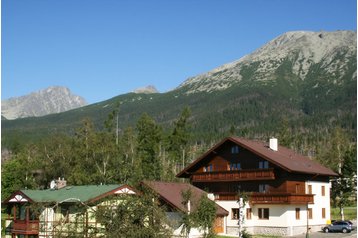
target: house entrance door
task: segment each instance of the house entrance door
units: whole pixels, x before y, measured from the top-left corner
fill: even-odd
[[[214,223],[214,232],[217,233],[223,233],[224,231],[224,217],[222,216],[217,216]]]

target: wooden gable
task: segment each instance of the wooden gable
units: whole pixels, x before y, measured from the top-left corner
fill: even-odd
[[[2,202],[5,203],[25,203],[32,202],[32,199],[30,198],[25,194],[20,191],[17,191],[15,192]]]
[[[327,177],[332,176],[338,176],[333,171],[308,158],[282,146],[278,146],[275,150],[269,147],[266,142],[252,141],[241,138],[229,137],[224,139],[209,150],[179,173],[178,172],[177,177],[184,177],[188,178],[192,174],[205,171],[205,167],[211,168],[215,172],[215,165],[219,168],[225,168],[225,159],[226,161],[226,166],[236,160],[239,162],[241,167],[247,169],[278,168],[283,171],[294,174],[319,175]]]
[[[264,168],[268,168],[274,165],[264,158],[256,154],[242,146],[229,140],[228,140],[218,146],[214,149],[209,151],[210,153],[205,154],[205,156],[201,157],[197,164],[188,170],[189,173],[212,172],[215,171],[225,171],[234,169],[257,169],[261,167]]]

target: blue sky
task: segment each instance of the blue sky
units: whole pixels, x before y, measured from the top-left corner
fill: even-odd
[[[173,89],[188,78],[208,71],[221,65],[236,60],[260,47],[274,38],[288,31],[303,30],[314,31],[357,30],[357,0],[59,0],[2,0],[2,74],[1,85],[2,99],[23,95],[54,85],[69,87],[75,94],[82,96],[90,103],[102,101],[147,85],[154,85],[159,91],[164,92]]]

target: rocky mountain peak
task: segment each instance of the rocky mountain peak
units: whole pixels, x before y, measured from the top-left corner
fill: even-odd
[[[12,119],[30,117],[35,117],[42,116],[55,113],[58,113],[73,109],[87,105],[87,102],[81,97],[73,94],[68,88],[60,86],[53,86],[34,92],[24,96],[16,97],[5,100],[2,101],[1,112],[2,116],[8,119]]]
[[[148,86],[135,89],[135,90],[132,91],[135,93],[142,93],[146,94],[159,93],[159,91],[155,88],[156,87],[152,85],[148,85]]]
[[[280,35],[252,53],[243,57],[236,61],[228,64],[223,65],[206,73],[190,78],[180,85],[178,88],[185,88],[188,94],[198,92],[211,92],[225,89],[243,80],[256,81],[265,81],[277,79],[277,71],[285,62],[295,77],[304,81],[309,71],[316,67],[320,67],[324,71],[333,76],[337,76],[336,80],[339,81],[342,76],[347,70],[348,61],[352,58],[356,58],[357,46],[357,32],[353,31],[340,31],[328,32],[322,31],[318,32],[304,31],[292,31]]]
[[[350,31],[344,31],[326,32],[322,31],[318,32],[304,31],[291,31],[293,32],[288,32],[281,35],[269,42],[247,57],[246,60],[251,59],[262,59],[276,57],[282,58],[287,56],[291,52],[295,52],[299,51],[303,57],[312,59],[317,64],[322,58],[336,50],[346,47],[352,49],[356,48],[357,36],[356,32]]]

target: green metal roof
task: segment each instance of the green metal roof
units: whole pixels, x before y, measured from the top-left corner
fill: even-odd
[[[88,202],[100,196],[119,188],[124,185],[96,185],[74,186],[69,186],[56,190],[49,190],[51,189],[43,190],[21,190],[21,192],[35,202],[47,203],[48,202],[63,203],[84,202]]]

